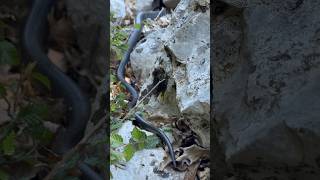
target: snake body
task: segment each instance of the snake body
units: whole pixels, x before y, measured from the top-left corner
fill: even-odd
[[[43,30],[47,27],[47,16],[50,9],[54,3],[54,0],[35,0],[26,24],[23,39],[24,46],[32,60],[36,61],[37,69],[49,79],[55,92],[58,92],[64,99],[68,107],[71,109],[68,115],[68,119],[70,119],[66,128],[59,129],[54,145],[55,152],[60,154],[64,153],[78,143],[81,139],[84,133],[85,128],[90,115],[90,104],[87,97],[85,96],[74,82],[51,62],[48,57],[44,52],[42,43],[44,34]]]
[[[143,21],[147,18],[154,19],[158,16],[161,16],[165,14],[164,12],[156,11],[148,11],[144,12],[141,12],[136,16],[135,23],[140,25],[139,29],[134,29],[130,36],[129,40],[128,41],[128,49],[125,53],[122,61],[121,61],[117,71],[117,76],[120,81],[125,85],[126,89],[130,92],[132,99],[128,107],[132,107],[136,104],[139,97],[138,92],[130,84],[126,82],[124,77],[125,71],[125,67],[128,63],[130,59],[130,55],[133,49],[136,45],[139,40],[142,31],[143,25]],[[137,113],[135,113],[135,119],[133,122],[134,125],[139,127],[140,128],[153,133],[157,135],[167,146],[169,150],[169,153],[173,163],[174,167],[176,167],[176,163],[174,151],[171,143],[169,139],[164,132],[147,122]]]
[[[73,81],[51,62],[48,57],[44,52],[43,44],[44,40],[45,32],[48,23],[47,18],[48,13],[54,4],[56,0],[34,0],[33,4],[25,25],[22,40],[24,48],[32,60],[36,61],[37,70],[41,72],[43,75],[47,76],[51,83],[53,91],[58,93],[64,98],[65,102],[70,109],[67,117],[68,121],[67,126],[58,130],[56,137],[53,143],[53,151],[58,154],[64,154],[79,142],[83,136],[90,114],[90,103],[87,97],[83,94],[74,81]],[[84,163],[80,163],[79,167],[88,179],[97,180],[103,179],[91,169],[89,166]]]

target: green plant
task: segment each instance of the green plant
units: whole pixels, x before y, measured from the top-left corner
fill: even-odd
[[[7,164],[14,162],[29,162],[27,163],[37,162],[36,152],[35,149],[39,146],[43,146],[49,143],[53,136],[52,132],[47,129],[42,123],[48,119],[48,105],[34,96],[27,96],[25,89],[27,84],[33,87],[34,82],[39,82],[49,89],[50,89],[50,82],[48,78],[35,70],[36,63],[30,63],[26,65],[20,63],[20,57],[14,44],[8,41],[2,39],[0,42],[0,66],[16,67],[18,73],[20,78],[5,82],[0,82],[0,99],[4,100],[7,107],[6,112],[8,116],[6,123],[2,124],[0,128],[0,165]],[[5,169],[0,169],[0,179],[10,179]],[[26,140],[32,142],[23,148],[20,148],[22,144],[26,144]]]
[[[124,28],[119,25],[112,24],[111,27],[111,37],[110,41],[111,45],[111,49],[116,53],[116,58],[119,60],[121,60],[121,58],[126,50],[128,49],[128,46],[126,42],[128,38],[128,34],[124,29]],[[113,22],[114,24],[115,19],[111,13],[111,22]]]
[[[155,148],[159,143],[160,142],[158,138],[154,135],[147,136],[145,132],[140,130],[139,129],[135,127],[132,131],[131,133],[131,137],[129,141],[129,143],[125,144],[122,137],[118,134],[114,133],[111,134],[110,139],[111,149],[111,153],[110,164],[113,164],[122,163],[125,161],[129,161],[133,156],[135,152],[144,149],[148,149]],[[119,149],[121,146],[123,150],[120,153]]]
[[[110,87],[111,91],[110,94],[111,98],[110,107],[111,113],[110,122],[111,126],[110,145],[110,164],[118,166],[123,164],[130,160],[134,155],[134,153],[143,149],[153,148],[157,146],[160,142],[158,137],[154,135],[147,136],[145,132],[137,128],[133,128],[129,142],[130,143],[124,143],[123,137],[116,132],[121,126],[124,121],[120,119],[129,120],[128,118],[124,118],[128,112],[128,101],[125,100],[129,98],[125,92],[125,87],[119,83],[115,75],[116,73],[112,67],[110,70]],[[128,33],[120,26],[115,23],[116,19],[111,16],[111,47],[114,52],[116,52],[116,57],[119,61],[128,47],[127,45]],[[137,29],[141,28],[141,24],[136,24],[133,26]],[[111,175],[112,178],[112,172]]]
[[[14,45],[8,41],[4,40],[0,41],[0,65],[18,65],[20,61],[20,59],[16,49]]]

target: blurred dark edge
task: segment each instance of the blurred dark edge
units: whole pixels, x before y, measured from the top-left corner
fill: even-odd
[[[215,118],[215,108],[214,101],[215,103],[214,94],[214,69],[213,65],[216,57],[217,57],[214,51],[215,47],[214,36],[214,31],[213,31],[216,26],[215,21],[215,16],[216,12],[214,11],[218,10],[216,7],[219,2],[215,0],[216,1],[210,1],[210,179],[223,180],[226,174],[227,167],[225,163],[225,157],[219,144],[218,135],[219,133],[217,124]]]
[[[213,133],[214,126],[213,119],[214,121],[213,114],[213,59],[213,42],[213,23],[212,19],[213,15],[214,2],[210,2],[210,179],[213,179],[214,175],[214,161],[213,152],[214,147],[213,145],[214,131]]]
[[[106,127],[105,125],[107,138],[106,143],[106,150],[107,148],[106,155],[107,167],[106,171],[107,179],[110,179],[110,92],[110,76],[109,72],[110,68],[110,2],[111,1],[107,0],[107,7],[106,12],[107,10],[107,15],[105,31],[107,39],[107,51],[106,49],[107,55],[107,65],[106,82],[106,103],[107,101],[106,110]]]

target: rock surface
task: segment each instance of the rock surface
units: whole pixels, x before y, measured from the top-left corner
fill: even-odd
[[[146,149],[136,152],[130,161],[126,164],[124,169],[118,168],[111,164],[110,170],[113,176],[113,179],[118,180],[124,180],[132,179],[142,179],[163,180],[172,180],[183,179],[185,173],[173,171],[172,169],[165,170],[164,172],[158,172],[157,170],[159,166],[163,159],[166,155],[165,151],[161,148],[157,148],[153,149]],[[131,136],[130,134],[134,127],[130,121],[123,124],[123,125],[119,130],[118,134],[123,137],[124,143],[128,143]]]
[[[218,2],[214,17],[212,19],[214,24],[213,33],[214,49],[213,68],[214,76],[214,91],[215,122],[220,135],[215,137],[220,143],[222,150],[226,157],[226,163],[232,165],[239,163],[252,165],[259,163],[268,164],[272,166],[297,166],[303,164],[313,167],[320,167],[319,161],[320,157],[320,83],[320,48],[319,44],[320,30],[320,1],[270,1],[258,0],[254,1],[226,0],[226,4]],[[316,175],[308,179],[318,178],[320,174],[314,173]]]
[[[159,94],[155,94],[146,107],[150,114],[160,111],[162,114],[182,116],[186,119],[190,120],[190,126],[200,137],[203,147],[209,147],[209,141],[210,137],[209,133],[210,91],[210,68],[209,64],[210,58],[210,51],[209,41],[210,39],[209,10],[203,11],[195,11],[198,2],[191,0],[182,0],[175,9],[174,16],[172,16],[172,22],[168,27],[159,29],[147,34],[146,38],[139,43],[131,54],[131,63],[136,77],[142,81],[141,93],[140,98],[144,95],[162,78],[167,79],[165,88],[163,98],[157,98]]]
[[[117,18],[121,18],[125,17],[126,13],[126,8],[124,0],[111,0],[110,3],[110,12],[113,13],[114,13],[114,17]]]
[[[180,1],[181,0],[163,0],[163,3],[167,8],[174,9]]]
[[[104,49],[107,49],[109,40],[108,41],[109,36],[107,33],[106,29],[109,28],[105,20],[108,15],[106,10],[107,6],[107,1],[103,0],[98,0],[93,2],[90,0],[66,0],[66,6],[68,11],[68,15],[70,16],[75,33],[77,45],[79,46],[79,51],[82,53],[76,55],[72,55],[70,62],[76,61],[80,63],[82,67],[88,67],[92,74],[96,74],[104,76],[107,72],[107,57],[109,57],[109,52]]]
[[[137,12],[144,11],[149,11],[153,9],[152,4],[153,6],[153,1],[155,0],[136,0],[136,10]]]

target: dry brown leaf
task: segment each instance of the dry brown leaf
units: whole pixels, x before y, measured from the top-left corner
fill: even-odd
[[[201,161],[203,159],[208,159],[210,151],[207,149],[205,149],[196,145],[192,145],[192,146],[181,148],[178,150],[175,151],[177,152],[180,150],[182,153],[182,155],[176,158],[177,164],[176,170],[177,169],[181,171],[184,171],[189,167],[195,163],[197,163]],[[159,170],[162,171],[171,163],[171,161],[170,157],[166,156],[163,161],[163,162],[160,163]]]
[[[49,49],[48,54],[48,56],[52,63],[56,65],[58,68],[64,72],[66,72],[67,68],[66,62],[65,62],[64,58],[64,54],[58,51],[51,49]]]
[[[205,171],[198,171],[198,175],[200,179],[201,180],[209,180],[210,178],[210,168],[207,167],[203,170]]]
[[[164,170],[172,161],[169,156],[165,156],[163,160],[160,164],[158,168],[158,171],[164,171]]]
[[[195,180],[196,178],[198,168],[200,164],[200,161],[196,162],[198,163],[195,163],[187,168],[187,171],[184,177],[184,180]]]
[[[69,49],[75,42],[76,37],[75,36],[74,30],[73,28],[71,19],[67,17],[63,17],[60,19],[55,19],[52,14],[48,19],[49,20],[50,32],[50,40],[54,42],[55,42],[56,47],[55,48],[62,51]]]
[[[189,164],[190,165],[196,162],[197,162],[202,159],[208,159],[210,151],[207,149],[200,147],[196,145],[193,145],[189,147],[181,148],[183,154],[177,158],[177,161],[182,161],[187,160]]]
[[[148,117],[148,120],[156,123],[161,123],[159,122],[169,124],[174,121],[173,120],[173,119],[168,116],[169,115],[161,112],[162,111],[157,111],[153,113],[152,112],[151,116]]]

